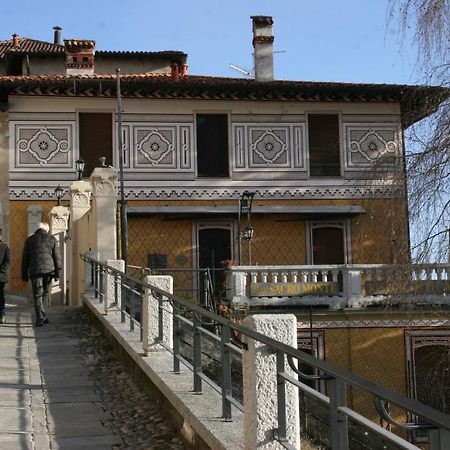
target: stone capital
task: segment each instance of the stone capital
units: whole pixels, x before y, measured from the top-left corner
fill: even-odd
[[[64,231],[68,229],[69,215],[69,208],[62,206],[56,206],[51,209],[50,214],[51,228],[52,232]]]
[[[118,177],[116,168],[111,167],[96,167],[90,177],[93,188],[94,197],[116,197],[116,191],[115,187],[116,183]]]
[[[92,193],[92,187],[91,183],[81,180],[80,181],[76,181],[71,184],[69,188],[70,198],[70,207],[90,207],[90,200]]]

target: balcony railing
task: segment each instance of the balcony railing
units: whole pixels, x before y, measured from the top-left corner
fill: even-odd
[[[450,304],[450,264],[420,264],[400,265],[367,264],[363,265],[329,265],[317,266],[313,265],[291,266],[232,266],[227,273],[227,299],[233,306],[244,307],[270,306],[323,305],[337,309],[347,307],[359,308],[386,302],[386,301],[399,303],[415,301],[425,304]]]

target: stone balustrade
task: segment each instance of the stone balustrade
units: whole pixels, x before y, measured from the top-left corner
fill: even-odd
[[[363,265],[328,265],[318,266],[312,265],[290,266],[232,266],[227,273],[227,300],[233,307],[286,306],[317,305],[327,306],[333,309],[349,308],[359,308],[388,301],[403,302],[416,302],[435,304],[449,304],[450,284],[450,264],[418,264],[400,265],[367,264]]]

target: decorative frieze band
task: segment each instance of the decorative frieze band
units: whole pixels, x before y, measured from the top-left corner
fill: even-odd
[[[450,320],[436,319],[424,319],[422,320],[360,320],[348,321],[344,320],[340,321],[337,320],[333,321],[314,322],[313,327],[315,329],[342,328],[397,328],[420,327],[443,327],[450,326]],[[305,329],[310,328],[310,321],[299,321],[297,324],[298,329]]]

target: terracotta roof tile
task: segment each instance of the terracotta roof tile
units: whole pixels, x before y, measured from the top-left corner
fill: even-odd
[[[0,41],[0,58],[4,58],[5,54],[10,52],[25,53],[32,53],[59,54],[64,54],[65,50],[63,45],[56,44],[32,39],[26,38],[19,38],[19,46],[14,48],[12,40],[8,40]]]

